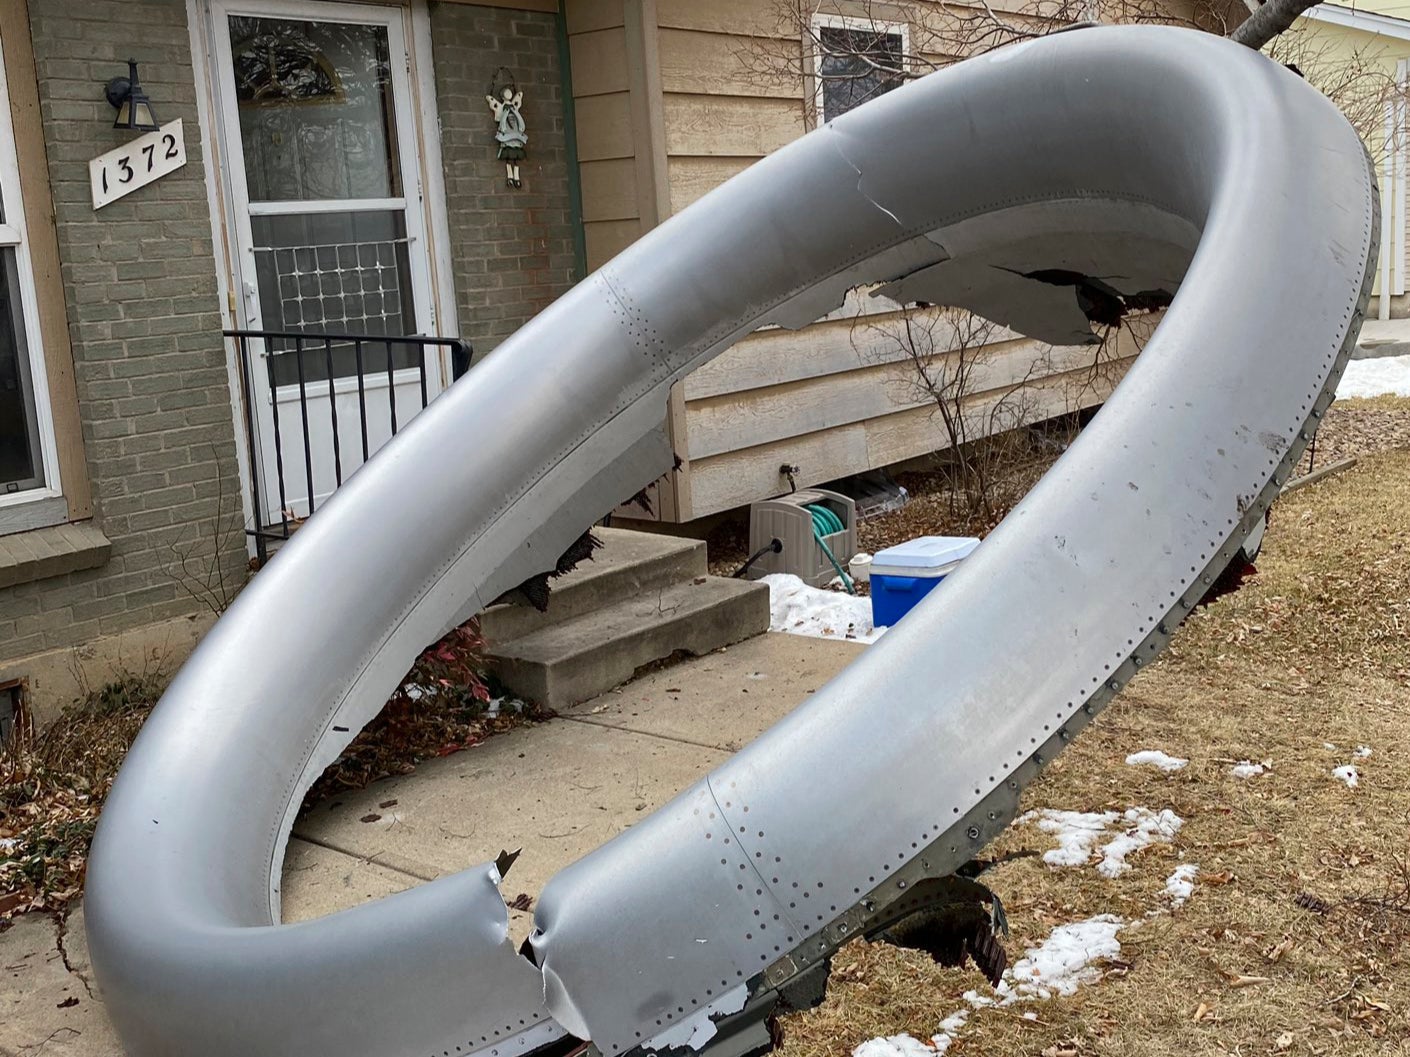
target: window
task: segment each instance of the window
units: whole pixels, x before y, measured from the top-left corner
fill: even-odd
[[[2,61],[0,61],[0,514],[18,503],[60,495],[42,347],[39,338],[34,288],[29,259],[10,106]]]
[[[819,123],[830,121],[866,102],[904,84],[909,34],[906,25],[837,16],[818,15],[813,22],[813,45],[815,52],[816,105]]]

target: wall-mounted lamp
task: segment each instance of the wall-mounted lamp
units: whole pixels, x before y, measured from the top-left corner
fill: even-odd
[[[136,61],[130,59],[128,76],[114,78],[106,85],[105,92],[107,100],[118,112],[113,128],[136,131],[155,131],[161,127],[155,116],[152,106],[139,81]]]

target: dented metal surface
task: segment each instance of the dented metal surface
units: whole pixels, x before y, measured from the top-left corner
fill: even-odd
[[[1245,48],[1180,29],[1120,28],[1061,34],[970,61],[892,93],[764,160],[641,240],[507,341],[361,470],[252,583],[183,669],[134,747],[106,808],[91,862],[87,914],[93,960],[112,1016],[131,1054],[524,1054],[570,1033],[609,1055],[640,1048],[714,1046],[721,1055],[759,1044],[761,1019],[781,995],[814,993],[831,952],[973,857],[1014,815],[1022,787],[1166,640],[1263,513],[1329,400],[1368,297],[1377,228],[1375,190],[1363,148],[1339,112],[1298,78]],[[1176,296],[1147,348],[1098,419],[982,547],[907,620],[773,730],[663,808],[554,878],[539,899],[532,962],[512,950],[491,865],[317,921],[277,925],[279,863],[303,791],[386,698],[419,649],[489,600],[549,569],[590,524],[672,465],[661,422],[670,385],[764,322],[802,326],[867,282],[888,296],[960,305],[1051,340],[1082,341],[1094,313],[1155,290]]]

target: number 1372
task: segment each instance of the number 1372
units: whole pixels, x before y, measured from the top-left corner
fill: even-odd
[[[158,167],[158,159],[164,162],[177,160],[180,156],[177,140],[173,134],[168,132],[161,136],[160,142],[149,143],[142,147],[135,158],[131,156],[121,156],[116,159],[114,164],[117,171],[113,181],[120,185],[130,184],[137,176],[137,172],[134,168],[134,161],[144,174],[150,174]],[[109,166],[104,166],[101,173],[102,190],[106,194],[110,188]]]

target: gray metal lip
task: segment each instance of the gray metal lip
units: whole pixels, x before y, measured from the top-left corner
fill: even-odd
[[[1375,186],[1363,147],[1341,114],[1301,80],[1251,50],[1189,30],[1125,27],[1060,34],[971,60],[894,92],[775,153],[652,232],[508,340],[353,477],[248,588],[183,668],[132,750],[101,819],[90,865],[87,918],[95,972],[129,1054],[517,1055],[570,1031],[611,1055],[671,1037],[744,983],[777,981],[842,941],[859,907],[913,876],[947,872],[1003,826],[1023,785],[1166,638],[1271,499],[1328,402],[1364,311],[1377,238]],[[538,900],[535,966],[512,950],[493,868],[483,866],[315,922],[277,925],[279,864],[301,793],[375,712],[425,642],[553,561],[584,528],[671,465],[661,421],[670,385],[763,322],[805,324],[862,282],[890,282],[1071,335],[1072,307],[1049,295],[1035,316],[1022,283],[994,289],[995,266],[1168,277],[1189,261],[1178,294],[1143,354],[1091,427],[942,590],[788,718],[673,802],[555,877]]]

